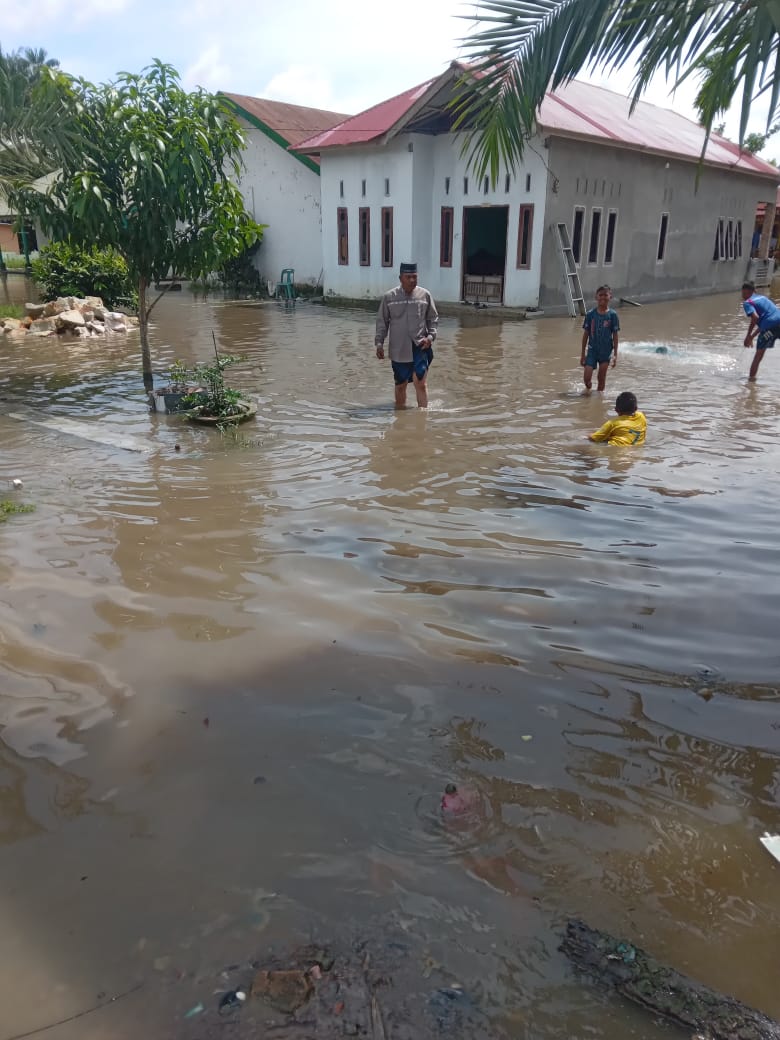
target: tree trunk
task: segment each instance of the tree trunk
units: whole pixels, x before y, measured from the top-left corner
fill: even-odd
[[[581,921],[571,920],[560,948],[578,966],[614,986],[621,995],[640,1004],[651,1011],[712,1040],[780,1040],[780,1024],[755,1010],[659,963],[639,948],[589,927]]]
[[[148,394],[153,390],[153,379],[150,349],[148,335],[148,312],[146,300],[146,294],[149,282],[144,277],[140,277],[138,288],[139,310],[139,328],[142,356],[142,366],[144,387]]]

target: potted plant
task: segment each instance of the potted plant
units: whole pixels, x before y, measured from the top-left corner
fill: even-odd
[[[224,372],[226,368],[244,359],[231,355],[220,356],[215,345],[215,361],[210,364],[198,364],[194,371],[195,377],[202,387],[188,395],[182,403],[189,419],[202,424],[218,426],[233,425],[254,417],[258,408],[246,399],[241,391],[224,385]]]
[[[169,413],[179,412],[183,409],[185,398],[204,389],[196,376],[182,361],[177,359],[172,364],[166,384],[150,393],[150,405],[153,411],[163,410]]]

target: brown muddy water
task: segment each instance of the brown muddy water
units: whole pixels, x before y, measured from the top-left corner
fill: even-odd
[[[233,380],[259,402],[258,418],[231,436],[146,412],[135,333],[106,343],[0,339],[0,489],[37,509],[0,526],[0,1040],[31,1032],[131,990],[131,994],[45,1034],[51,1040],[265,1035],[238,1022],[217,1025],[214,1008],[231,977],[221,972],[297,942],[404,936],[407,976],[424,1002],[455,980],[490,1018],[495,1037],[649,1038],[679,1035],[573,972],[557,948],[567,917],[577,916],[638,943],[675,967],[780,1019],[777,973],[780,867],[758,843],[763,830],[778,831],[778,462],[780,359],[768,352],[757,385],[746,384],[745,322],[735,295],[620,310],[624,342],[604,399],[580,397],[579,328],[568,318],[497,324],[442,319],[428,412],[393,412],[390,367],[372,358],[373,315],[300,303],[296,309],[199,301],[186,292],[159,305],[153,337],[156,370],[209,357],[212,329],[222,349],[246,355]],[[585,441],[622,389],[634,389],[650,423],[647,444],[637,449],[611,449]],[[479,811],[452,826],[439,818],[440,793],[450,779],[474,790]],[[132,437],[132,451],[101,441]]]

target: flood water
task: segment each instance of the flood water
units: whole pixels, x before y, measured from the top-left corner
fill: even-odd
[[[777,618],[780,350],[767,352],[757,384],[748,384],[739,294],[620,310],[623,344],[604,396],[580,397],[579,324],[567,318],[490,324],[470,312],[441,322],[427,411],[393,411],[390,367],[373,359],[373,315],[300,303],[296,309],[198,300],[185,291],[154,311],[153,354],[159,381],[174,358],[208,359],[213,333],[221,349],[246,356],[230,377],[259,404],[257,419],[226,435],[145,409],[136,333],[96,342],[0,338],[0,494],[36,507],[0,526],[0,1040],[30,1032],[120,995],[98,1011],[47,1031],[50,1040],[266,1035],[214,1019],[223,970],[299,942],[404,936],[408,974],[424,1003],[436,989],[458,981],[500,1038],[616,1040],[682,1036],[574,971],[557,947],[570,916],[624,937],[687,974],[780,1018],[776,979],[780,868],[758,842],[764,830],[777,831],[780,736]],[[634,390],[650,425],[644,447],[612,448],[587,442],[624,388]],[[437,807],[449,780],[471,790],[477,808],[465,818],[446,824]]]

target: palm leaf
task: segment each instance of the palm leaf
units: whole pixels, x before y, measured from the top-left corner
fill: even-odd
[[[616,71],[631,62],[637,65],[632,92],[632,108],[659,70],[679,83],[691,74],[701,78],[702,117],[708,134],[714,119],[742,93],[740,140],[744,139],[751,107],[759,94],[770,91],[769,125],[774,119],[780,87],[780,0],[478,0],[476,31],[464,41],[470,71],[453,104],[456,129],[466,132],[463,149],[478,177],[488,172],[495,178],[502,162],[515,167],[535,126],[535,119],[545,95],[585,70]]]

